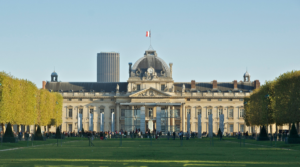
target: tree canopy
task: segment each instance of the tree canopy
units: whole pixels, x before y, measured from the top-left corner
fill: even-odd
[[[31,125],[36,124],[42,126],[50,125],[55,119],[56,124],[60,125],[62,121],[61,115],[62,113],[63,97],[58,93],[53,93],[48,91],[44,89],[38,89],[35,84],[30,81],[25,80],[16,78],[4,72],[0,72],[0,123],[4,124],[10,122],[11,124],[24,125]]]
[[[247,125],[264,125],[274,123],[280,125],[288,123],[292,123],[299,122],[300,120],[300,71],[292,71],[283,74],[278,77],[272,81],[268,81],[258,89],[254,90],[250,97],[244,97],[245,104],[244,105],[245,110],[245,114],[244,118]]]

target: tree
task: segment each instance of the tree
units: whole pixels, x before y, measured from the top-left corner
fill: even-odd
[[[265,127],[263,126],[261,129],[260,133],[257,140],[260,141],[269,140]]]
[[[9,124],[8,122],[7,127],[5,133],[3,137],[3,141],[1,142],[12,142],[12,143],[16,142],[16,140],[13,133],[11,126],[10,122]]]
[[[41,129],[39,125],[37,128],[36,134],[35,132],[34,140],[44,140],[44,139],[41,133]]]
[[[55,138],[60,139],[61,137],[61,133],[59,127],[57,127],[56,130]]]
[[[296,129],[295,124],[293,124],[288,138],[288,142],[289,144],[293,144],[300,143],[300,138]]]

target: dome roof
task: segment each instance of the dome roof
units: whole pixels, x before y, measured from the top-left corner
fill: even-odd
[[[58,75],[55,71],[50,75],[53,76],[58,76]]]
[[[147,51],[145,52],[145,56],[136,61],[133,66],[132,71],[134,72],[139,69],[144,73],[147,69],[151,67],[154,68],[158,75],[161,71],[164,71],[166,75],[164,76],[169,77],[170,77],[170,71],[169,67],[165,61],[158,57],[157,56],[156,51],[150,50],[152,51]]]
[[[250,75],[246,70],[246,74],[245,72],[244,77],[250,76]]]

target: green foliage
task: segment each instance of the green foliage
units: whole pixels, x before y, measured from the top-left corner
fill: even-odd
[[[4,132],[4,137],[14,137],[14,136],[11,125],[12,124],[8,123],[6,129],[5,134]]]
[[[300,138],[296,129],[295,124],[293,124],[288,138],[288,142],[289,144],[293,144],[300,143]]]
[[[59,127],[57,127],[56,130],[55,138],[61,138],[61,133]]]
[[[43,136],[42,135],[40,126],[38,126],[36,132],[35,133],[34,140],[44,140]]]
[[[254,90],[250,97],[246,97],[243,101],[248,102],[244,104],[245,114],[244,118],[247,126],[254,125],[263,125],[275,123],[278,125],[282,125],[288,123],[300,122],[300,71],[292,71],[283,74],[278,77],[273,81],[268,81],[258,89]]]
[[[16,140],[13,133],[12,128],[10,123],[8,123],[6,129],[5,133],[3,137],[3,141],[1,142],[8,142],[15,143],[16,141]]]
[[[217,134],[218,137],[222,137],[222,133],[220,127]]]
[[[261,129],[260,133],[257,140],[260,141],[269,140],[269,138],[266,131],[265,127],[263,126]]]
[[[0,91],[0,123],[4,124],[8,122],[14,125],[31,125],[36,124],[41,126],[52,125],[54,119],[56,125],[61,125],[62,121],[62,112],[63,98],[61,94],[57,93],[50,93],[49,91],[42,89],[39,90],[34,83],[23,79],[18,79],[4,72],[0,72],[0,84],[1,82]]]

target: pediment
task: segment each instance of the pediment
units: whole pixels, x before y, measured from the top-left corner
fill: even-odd
[[[150,88],[143,90],[142,90],[131,95],[128,97],[169,97],[170,95],[164,92],[158,90],[154,88],[150,87]]]

